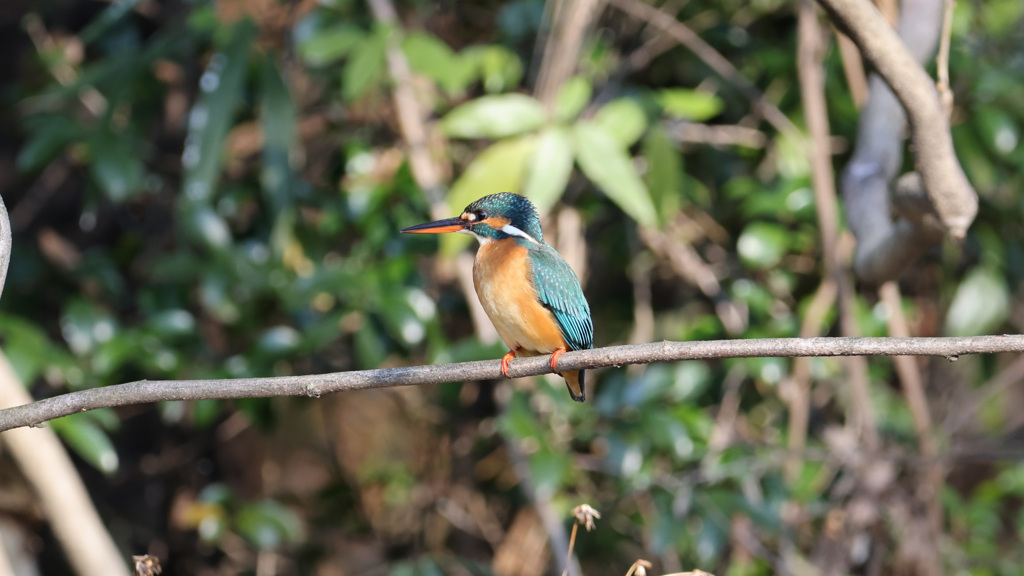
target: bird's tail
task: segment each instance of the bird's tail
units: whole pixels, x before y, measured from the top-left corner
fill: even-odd
[[[585,371],[579,371],[577,372],[563,372],[562,375],[566,382],[570,396],[575,401],[583,403],[586,399],[585,378]]]

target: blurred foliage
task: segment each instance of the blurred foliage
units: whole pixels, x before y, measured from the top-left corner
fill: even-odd
[[[16,230],[14,254],[0,313],[2,349],[37,397],[140,379],[222,378],[297,374],[500,357],[502,347],[475,338],[465,298],[452,278],[451,259],[466,243],[398,237],[397,230],[428,219],[428,200],[412,178],[392,99],[387,50],[397,46],[414,72],[416,93],[431,116],[430,150],[451,185],[445,201],[452,214],[487,192],[525,193],[546,216],[572,205],[585,223],[585,282],[600,345],[627,342],[635,327],[635,307],[651,306],[655,323],[643,337],[673,340],[796,336],[823,273],[805,143],[770,132],[742,95],[681,46],[671,46],[634,70],[628,58],[648,45],[642,26],[609,8],[586,39],[579,64],[549,109],[529,94],[543,54],[534,46],[551,8],[538,0],[467,3],[402,2],[400,27],[381,26],[359,2],[66,2],[4,20],[10,42],[3,88],[3,192]],[[489,574],[528,540],[518,525],[544,527],[531,507],[548,508],[569,527],[571,508],[586,501],[603,513],[598,528],[575,542],[584,573],[624,573],[637,557],[651,558],[662,573],[698,567],[721,574],[769,574],[794,557],[813,560],[832,513],[846,509],[855,472],[833,456],[848,407],[846,372],[836,359],[813,359],[810,443],[799,475],[784,474],[793,363],[782,359],[740,359],[594,371],[588,404],[573,404],[556,377],[344,394],[329,398],[180,403],[89,412],[52,424],[78,457],[106,519],[125,551],[161,550],[172,573],[259,572],[271,552],[286,573]],[[904,307],[915,336],[1019,332],[1024,318],[1024,145],[1024,11],[1016,0],[956,4],[951,65],[956,101],[953,132],[959,157],[983,201],[966,244],[934,251],[903,279]],[[922,365],[948,457],[941,560],[949,572],[1019,574],[1021,536],[1020,391],[986,385],[1013,359],[977,358]],[[803,123],[797,83],[794,13],[788,4],[690,1],[677,16],[730,59],[798,125]],[[852,563],[893,565],[900,521],[884,515],[914,492],[914,427],[889,359],[870,361],[871,392],[880,434],[897,470],[877,512],[895,527]],[[834,42],[824,65],[839,168],[855,135],[857,118]],[[864,335],[886,335],[887,313],[867,287],[857,294],[857,320]],[[695,257],[720,286],[717,295],[678,267],[679,254]],[[688,127],[713,136],[736,128],[753,137],[734,145],[678,136]],[[570,244],[576,231],[548,216],[545,232]],[[640,239],[650,232],[668,235],[674,247],[660,251]],[[723,305],[739,314],[739,331],[727,331]],[[992,453],[980,466],[956,455]],[[537,575],[522,561],[513,574]]]

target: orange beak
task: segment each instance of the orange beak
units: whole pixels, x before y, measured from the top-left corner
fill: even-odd
[[[456,232],[466,229],[470,223],[460,218],[456,217],[422,224],[414,226],[401,230],[402,233],[426,234],[434,234]]]

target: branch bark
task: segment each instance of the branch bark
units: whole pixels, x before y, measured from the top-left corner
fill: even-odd
[[[977,213],[978,199],[955,155],[948,123],[934,83],[919,63],[930,57],[938,42],[942,13],[942,0],[904,0],[898,35],[873,5],[865,0],[817,0],[857,45],[876,71],[869,81],[870,95],[861,117],[856,151],[840,179],[850,226],[859,242],[853,268],[860,279],[877,284],[895,278],[945,234],[961,240]],[[893,222],[890,216],[889,187],[901,164],[904,122],[909,122],[916,171],[920,179],[906,178],[903,188],[919,190],[927,196],[928,203],[904,203],[917,209],[904,213],[905,220]]]
[[[36,426],[51,419],[104,407],[113,407],[161,401],[290,396],[318,397],[328,393],[351,390],[501,379],[500,361],[490,360],[454,364],[392,368],[298,376],[229,379],[141,381],[68,393],[0,411],[0,432],[26,426]],[[849,356],[891,356],[914,355],[944,356],[954,361],[960,355],[1011,352],[1024,352],[1024,334],[967,337],[891,338],[789,338],[647,343],[567,352],[558,359],[560,370],[568,371],[667,361],[753,357]],[[548,356],[514,359],[510,366],[510,376],[516,378],[551,373]]]
[[[3,201],[2,197],[0,197],[0,295],[2,295],[11,255],[12,245],[12,231],[7,209]]]

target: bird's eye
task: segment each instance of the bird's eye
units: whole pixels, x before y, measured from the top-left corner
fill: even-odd
[[[477,219],[477,221],[482,221],[486,219],[487,219],[488,215],[486,211],[481,210],[476,213]]]

